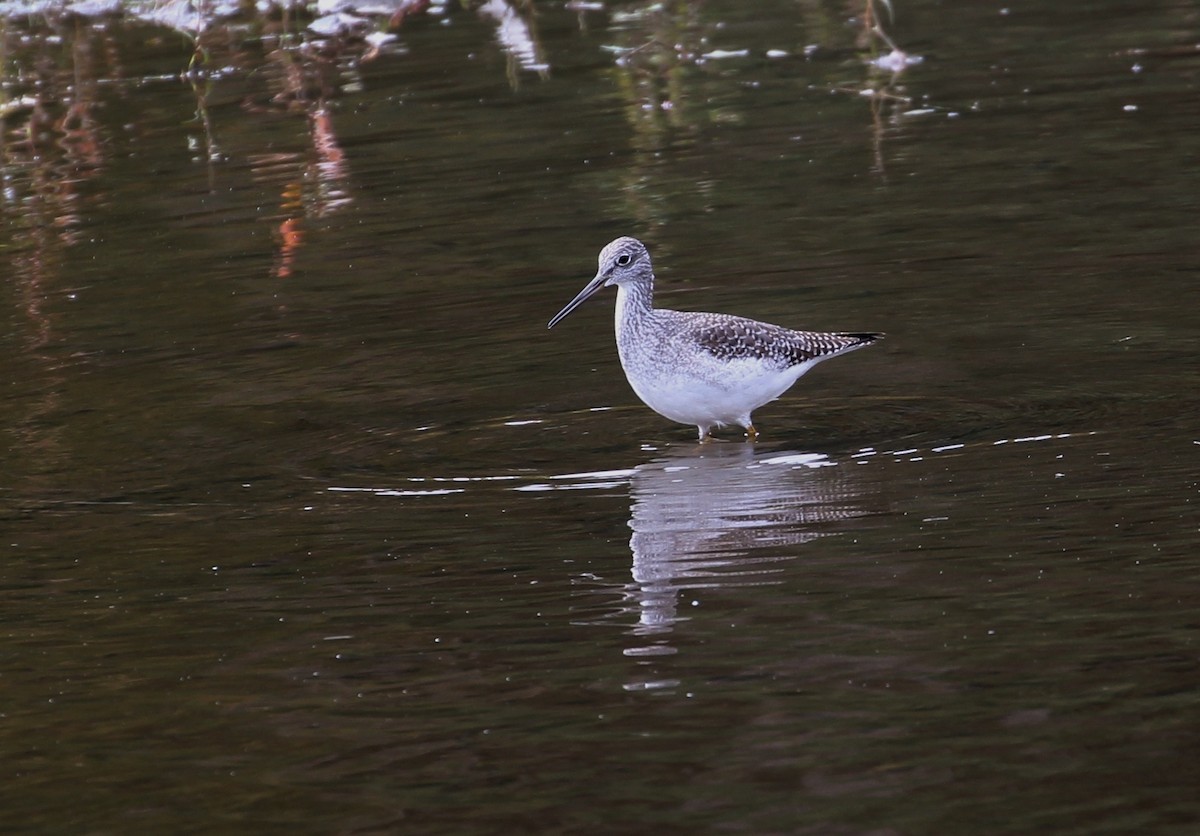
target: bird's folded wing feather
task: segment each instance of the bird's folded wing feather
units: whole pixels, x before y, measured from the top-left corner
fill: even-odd
[[[861,333],[846,334],[796,331],[739,317],[709,315],[711,319],[692,331],[693,337],[700,348],[720,360],[748,359],[774,361],[782,368],[832,356],[871,343],[881,335]]]

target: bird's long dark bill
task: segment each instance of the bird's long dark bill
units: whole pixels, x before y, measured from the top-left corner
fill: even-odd
[[[605,279],[601,276],[597,276],[590,281],[563,309],[550,320],[547,327],[552,328],[589,298],[604,287]]]

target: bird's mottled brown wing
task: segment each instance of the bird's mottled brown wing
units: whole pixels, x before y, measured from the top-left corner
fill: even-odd
[[[706,314],[698,327],[691,331],[699,347],[719,360],[751,359],[775,362],[782,368],[834,356],[870,344],[883,336],[875,333],[829,333],[797,331],[744,318]]]

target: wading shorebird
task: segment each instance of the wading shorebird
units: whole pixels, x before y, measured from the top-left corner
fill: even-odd
[[[759,435],[752,422],[752,411],[779,397],[817,363],[871,344],[884,336],[879,333],[830,333],[799,331],[732,315],[653,308],[654,275],[648,250],[638,239],[622,236],[601,249],[596,276],[547,324],[550,329],[604,287],[616,285],[615,332],[620,361],[633,391],[647,406],[672,421],[697,426],[700,442],[709,439],[712,428],[731,424],[743,427],[750,441]]]

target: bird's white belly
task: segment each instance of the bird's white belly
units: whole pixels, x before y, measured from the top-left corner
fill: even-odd
[[[735,424],[746,426],[753,410],[781,396],[811,365],[805,364],[779,370],[768,367],[758,360],[748,359],[721,361],[714,359],[700,368],[648,368],[622,358],[629,382],[640,399],[656,412],[676,422],[705,426]]]

